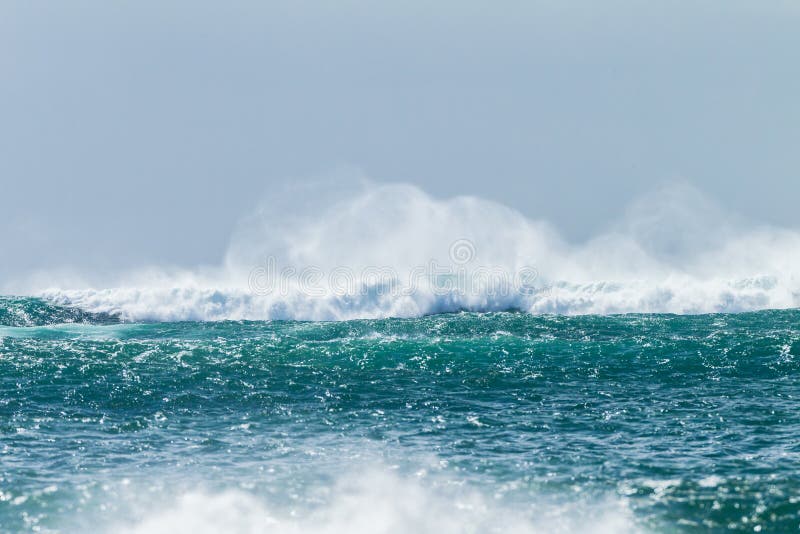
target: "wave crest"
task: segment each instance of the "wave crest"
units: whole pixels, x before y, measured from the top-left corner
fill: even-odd
[[[110,289],[52,287],[37,293],[58,303],[136,321],[271,319],[336,320],[360,318],[407,317],[447,312],[521,310],[533,313],[586,314],[633,313],[700,313],[800,307],[800,232],[749,224],[723,211],[687,185],[662,189],[634,203],[618,223],[583,244],[568,244],[545,222],[531,220],[501,204],[470,197],[436,200],[413,186],[361,184],[353,188],[336,188],[330,196],[297,191],[291,199],[271,199],[269,204],[241,222],[220,267],[192,270],[153,269],[119,276]],[[268,292],[252,284],[267,261],[275,264]],[[525,271],[531,280],[522,287],[509,282]],[[332,274],[348,271],[346,286],[333,281]],[[485,276],[486,272],[507,275],[504,284]]]

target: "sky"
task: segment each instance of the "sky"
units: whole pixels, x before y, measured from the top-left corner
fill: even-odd
[[[800,5],[790,1],[620,2],[535,1],[517,2],[356,2],[48,1],[5,0],[0,11],[0,279],[16,277],[33,269],[64,267],[108,269],[153,264],[185,266],[218,262],[239,219],[286,185],[353,168],[376,182],[412,182],[437,198],[470,194],[503,203],[531,218],[550,221],[568,241],[582,242],[614,222],[633,200],[671,181],[690,184],[746,218],[781,226],[799,228],[800,168]]]

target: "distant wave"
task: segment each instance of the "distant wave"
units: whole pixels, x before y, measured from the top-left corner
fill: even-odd
[[[88,324],[110,324],[120,322],[117,316],[105,314],[87,312],[69,305],[56,305],[46,302],[39,298],[9,297],[0,297],[0,327],[29,327],[71,323]]]
[[[800,232],[755,224],[730,215],[687,185],[665,187],[633,203],[617,222],[583,244],[569,244],[546,222],[532,220],[501,204],[467,196],[438,201],[413,186],[361,183],[355,186],[317,186],[271,198],[260,210],[241,221],[220,266],[194,270],[157,268],[116,275],[112,282],[78,283],[38,282],[33,293],[58,304],[133,321],[272,319],[330,320],[388,317],[409,317],[446,312],[520,310],[532,313],[578,314],[735,312],[800,306]],[[519,284],[520,273],[527,274],[523,284]]]
[[[109,316],[118,316],[127,321],[303,320],[341,320],[390,317],[415,317],[433,314],[463,311],[483,312],[516,310],[535,313],[570,314],[660,313],[688,314],[732,312],[797,307],[799,302],[797,288],[786,288],[774,278],[766,277],[733,281],[668,280],[655,286],[644,282],[576,284],[560,282],[541,295],[510,295],[503,297],[484,295],[466,295],[456,292],[444,295],[421,291],[411,296],[382,296],[373,294],[348,296],[311,297],[301,294],[278,298],[258,296],[246,291],[193,288],[151,289],[55,290],[45,292],[44,296],[54,302]]]

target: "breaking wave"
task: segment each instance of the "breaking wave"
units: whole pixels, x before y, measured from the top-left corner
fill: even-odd
[[[154,268],[117,275],[111,283],[36,281],[31,292],[57,304],[134,321],[302,319],[306,320],[340,320],[360,318],[409,317],[448,312],[519,310],[532,313],[579,314],[643,313],[690,314],[800,307],[800,231],[752,224],[724,211],[687,185],[667,186],[633,203],[617,222],[581,244],[567,243],[549,223],[529,219],[504,205],[470,196],[439,200],[412,186],[362,183],[353,186],[316,187],[275,196],[262,209],[242,220],[220,265],[195,269]]]

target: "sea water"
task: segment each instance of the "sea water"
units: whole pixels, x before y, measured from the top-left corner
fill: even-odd
[[[800,524],[800,310],[694,315],[641,314],[560,316],[510,312],[442,314],[418,317],[322,322],[292,321],[121,322],[117,316],[55,305],[36,298],[4,298],[0,308],[0,532],[279,532],[622,532],[795,531]]]

